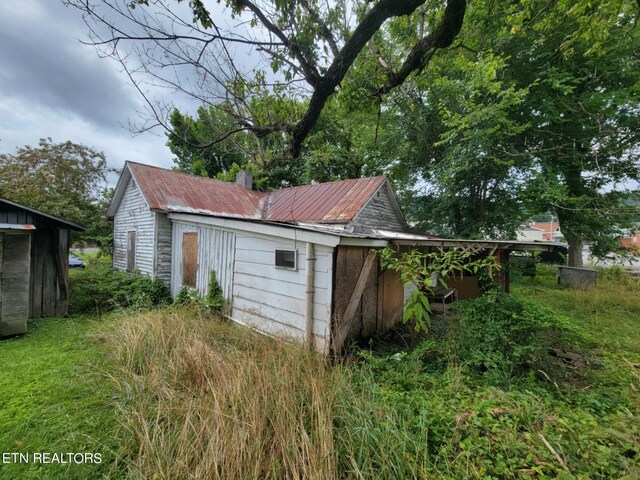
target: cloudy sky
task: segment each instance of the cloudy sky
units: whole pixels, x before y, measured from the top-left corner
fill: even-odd
[[[17,147],[37,144],[40,138],[51,137],[55,143],[70,140],[104,151],[111,166],[120,168],[127,159],[164,167],[172,166],[172,154],[165,145],[165,136],[161,130],[133,137],[127,128],[127,123],[138,119],[137,112],[143,108],[140,97],[113,60],[100,58],[92,47],[81,44],[79,40],[87,38],[87,29],[78,11],[64,6],[59,0],[0,1],[0,153],[14,153]]]

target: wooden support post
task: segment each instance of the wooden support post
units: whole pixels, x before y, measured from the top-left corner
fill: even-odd
[[[366,283],[372,269],[376,262],[376,256],[375,251],[371,250],[368,254],[359,275],[355,286],[341,320],[336,326],[332,343],[334,353],[339,354],[343,348],[346,336],[355,318],[355,314],[363,294]]]
[[[59,229],[55,230],[52,230],[52,250],[53,254],[58,286],[60,291],[60,300],[67,300],[68,296],[68,287],[66,277],[66,262],[68,262],[68,258],[63,256],[63,242],[60,241],[60,237],[61,233]]]

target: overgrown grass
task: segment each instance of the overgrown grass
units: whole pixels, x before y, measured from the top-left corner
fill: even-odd
[[[55,449],[103,452],[107,462],[99,467],[41,466],[32,471],[0,466],[0,478],[24,478],[24,471],[36,478],[93,478],[102,475],[144,479],[221,478],[320,478],[577,479],[640,478],[640,319],[640,284],[615,272],[601,273],[597,290],[582,292],[556,287],[553,270],[542,267],[536,279],[517,279],[512,299],[495,304],[505,315],[500,317],[485,304],[469,310],[474,316],[498,319],[515,344],[500,342],[497,330],[476,345],[472,343],[473,328],[461,342],[455,322],[424,340],[412,351],[392,352],[382,339],[337,364],[289,343],[266,338],[181,306],[139,314],[123,313],[96,321],[44,320],[26,337],[0,343],[0,365],[9,365],[11,374],[0,378],[0,425],[10,425],[0,433],[0,451],[48,451]],[[502,376],[488,375],[487,360],[498,364],[514,348],[524,348]],[[571,334],[555,336],[557,316]],[[519,320],[526,318],[533,330],[519,329]],[[529,349],[528,339],[535,339],[535,349]]]
[[[105,338],[114,357],[118,359],[118,369],[113,379],[128,397],[120,406],[131,441],[130,471],[133,478],[223,478],[332,478],[337,470],[333,439],[333,406],[344,382],[340,369],[332,369],[325,360],[299,347],[265,338],[244,329],[202,316],[195,311],[160,311],[122,319],[114,331],[105,332]]]

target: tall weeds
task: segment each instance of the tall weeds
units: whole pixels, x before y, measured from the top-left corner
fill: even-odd
[[[122,418],[130,432],[131,444],[130,466],[134,478],[182,479],[195,478],[284,478],[327,479],[336,477],[336,457],[333,443],[332,406],[342,378],[325,364],[325,360],[312,353],[197,314],[180,314],[163,311],[123,319],[108,336],[110,346],[118,359],[121,371],[115,376],[127,398],[122,405]]]

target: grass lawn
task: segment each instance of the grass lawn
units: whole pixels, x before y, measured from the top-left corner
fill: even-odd
[[[575,479],[640,479],[640,284],[615,271],[601,271],[597,290],[584,292],[557,287],[552,268],[541,267],[536,279],[514,277],[512,298],[524,311],[501,305],[513,327],[527,322],[533,327],[523,332],[492,332],[494,304],[488,303],[475,334],[462,343],[463,318],[442,330],[435,329],[412,350],[391,350],[389,338],[376,339],[337,365],[288,343],[268,339],[188,309],[172,307],[141,314],[110,315],[102,318],[46,319],[31,323],[29,334],[0,342],[0,452],[65,452],[102,453],[101,465],[0,465],[0,479],[167,478],[293,478],[328,479],[332,478]],[[527,362],[513,362],[502,356],[502,341],[511,334],[511,355],[523,355]]]
[[[0,464],[0,479],[46,478],[73,479],[100,478],[105,475],[114,478],[118,474],[114,469],[114,451],[118,446],[113,383],[104,381],[101,372],[102,358],[96,344],[86,334],[96,327],[96,321],[88,319],[54,319],[31,321],[28,334],[0,341],[0,454],[13,452],[33,454],[37,452],[62,453],[100,453],[103,460],[101,464],[12,464]]]

